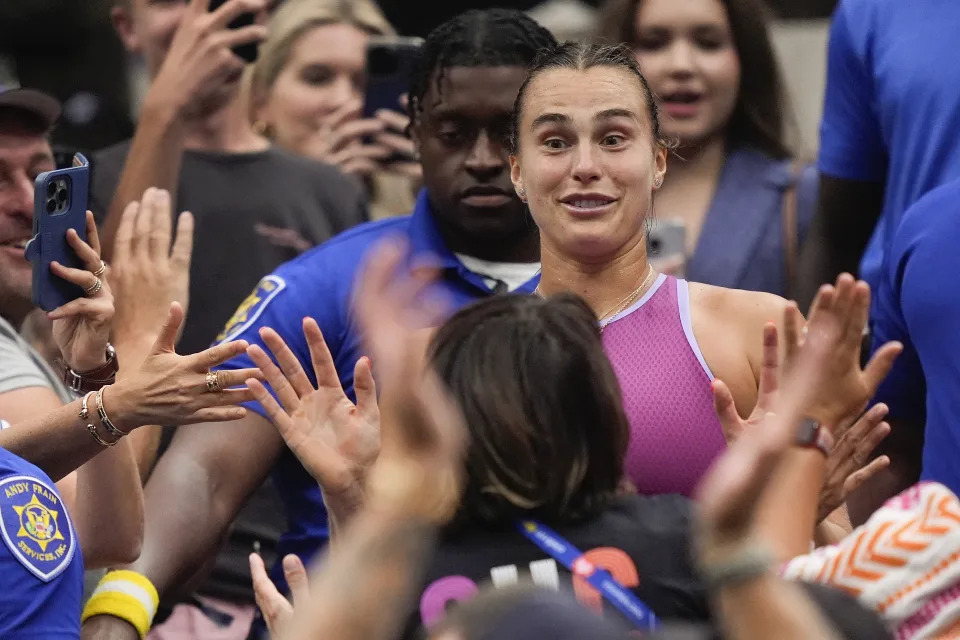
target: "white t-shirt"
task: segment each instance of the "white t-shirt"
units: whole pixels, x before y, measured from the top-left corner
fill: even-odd
[[[528,282],[540,272],[541,266],[539,262],[525,263],[492,262],[457,253],[457,258],[472,272],[482,277],[488,286],[492,289],[501,281],[507,286],[507,291],[514,291]]]

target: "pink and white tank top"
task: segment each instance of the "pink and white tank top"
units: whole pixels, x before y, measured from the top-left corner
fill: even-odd
[[[626,473],[641,494],[677,493],[690,496],[710,465],[726,447],[726,442],[713,406],[711,383],[714,377],[704,359],[692,330],[688,282],[661,274],[642,298],[604,323],[603,336],[604,347],[620,383],[626,414],[630,424],[631,436],[625,462]]]

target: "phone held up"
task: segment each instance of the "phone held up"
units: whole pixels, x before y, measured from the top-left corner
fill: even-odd
[[[67,267],[80,269],[85,268],[65,237],[68,229],[73,228],[82,240],[86,241],[86,212],[88,207],[89,163],[82,154],[76,153],[71,167],[42,173],[35,178],[33,236],[25,248],[25,256],[32,264],[32,298],[34,305],[46,311],[50,311],[84,295],[83,289],[56,276],[50,270],[51,262],[56,261]]]
[[[372,36],[368,42],[366,54],[366,73],[365,100],[363,118],[372,118],[378,110],[387,109],[396,111],[401,109],[400,101],[402,96],[408,93],[415,66],[423,40],[419,38],[392,36]]]
[[[683,222],[676,220],[654,220],[647,234],[647,253],[649,262],[656,270],[680,278],[685,277],[686,255],[686,228]]]
[[[232,52],[249,64],[255,62],[259,53],[259,47],[258,43],[248,43],[233,48]],[[247,12],[236,18],[227,25],[227,29],[237,29],[254,24],[255,18],[255,14],[251,12]],[[228,0],[211,0],[209,9],[212,13]]]

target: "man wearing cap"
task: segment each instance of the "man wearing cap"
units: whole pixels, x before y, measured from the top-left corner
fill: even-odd
[[[43,470],[0,448],[0,590],[4,595],[0,605],[0,638],[78,638],[85,561],[79,549],[82,543],[89,547],[88,566],[105,566],[122,558],[136,558],[142,538],[142,493],[136,481],[136,463],[127,443],[104,452],[55,485]],[[25,419],[53,411],[74,397],[41,356],[18,335],[18,329],[31,309],[32,265],[24,259],[24,246],[32,234],[34,179],[39,173],[56,169],[47,135],[59,116],[60,106],[54,98],[34,90],[0,87],[0,425],[13,429]],[[107,349],[103,350],[102,362],[66,362],[68,368],[81,372],[108,364]],[[109,532],[96,528],[109,522]]]
[[[24,420],[52,412],[75,397],[63,381],[64,374],[75,372],[81,376],[92,371],[115,372],[116,356],[105,345],[92,349],[98,354],[91,359],[86,353],[66,355],[59,374],[17,333],[28,313],[32,312],[32,265],[24,258],[24,246],[33,234],[34,180],[39,173],[56,169],[47,135],[59,117],[60,107],[56,99],[37,91],[14,88],[0,88],[0,418],[14,429]],[[87,567],[102,567],[138,556],[143,533],[143,505],[136,464],[128,442],[102,453],[56,484],[67,507],[58,509],[57,522],[68,523],[66,512],[68,508],[80,535],[68,537],[70,545],[83,545]],[[26,564],[47,558],[48,550],[31,548],[37,557],[22,549],[30,541],[17,539],[19,528],[10,529],[11,509],[21,506],[14,495],[0,488],[0,535],[8,551],[19,550],[13,556]],[[50,489],[42,495],[60,496]],[[73,529],[59,529],[65,534]]]

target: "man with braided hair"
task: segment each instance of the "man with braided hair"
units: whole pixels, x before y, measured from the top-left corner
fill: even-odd
[[[435,29],[424,44],[409,94],[410,130],[422,162],[424,185],[411,216],[383,220],[359,226],[298,257],[264,278],[226,326],[219,340],[247,339],[251,345],[265,345],[259,329],[272,327],[292,349],[290,366],[301,366],[313,385],[317,385],[303,331],[304,317],[316,319],[333,357],[339,381],[319,381],[340,387],[354,401],[354,373],[360,397],[372,395],[372,376],[349,311],[351,288],[367,250],[387,236],[404,234],[415,252],[429,253],[442,271],[440,286],[458,307],[497,293],[534,291],[539,269],[539,238],[525,205],[518,198],[509,179],[508,148],[511,115],[518,90],[538,49],[557,44],[551,34],[520,12],[509,10],[469,11]],[[280,542],[279,557],[294,552],[308,563],[328,540],[328,525],[320,490],[288,449],[258,403],[250,403],[248,417],[230,424],[207,424],[179,429],[145,487],[146,523],[141,559],[105,580],[114,580],[101,588],[121,594],[136,592],[145,578],[155,586],[161,598],[170,598],[197,574],[240,507],[271,470],[288,509],[289,529]],[[142,606],[133,598],[117,596],[122,605],[85,617],[83,638],[136,639],[135,620],[154,615],[149,602]],[[245,355],[223,365],[231,369],[250,366]],[[276,580],[282,584],[282,571],[274,571]]]

